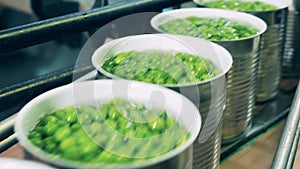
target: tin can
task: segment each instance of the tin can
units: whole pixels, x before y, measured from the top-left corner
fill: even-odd
[[[193,143],[197,138],[201,127],[201,116],[199,115],[199,111],[192,102],[178,93],[166,88],[160,86],[138,82],[122,80],[109,80],[93,80],[81,82],[76,82],[53,89],[38,96],[23,107],[19,113],[15,124],[15,128],[19,142],[25,149],[29,157],[49,164],[59,168],[96,169],[148,169],[159,168],[166,169],[170,168],[175,169],[192,169]],[[41,149],[35,145],[29,140],[28,135],[29,132],[36,124],[42,116],[56,109],[64,108],[72,105],[76,106],[88,103],[95,106],[97,105],[97,100],[120,98],[145,104],[149,103],[149,100],[153,99],[154,100],[159,99],[160,95],[153,96],[154,92],[159,92],[164,96],[166,100],[165,104],[158,108],[165,109],[169,116],[176,117],[178,123],[185,127],[190,134],[190,136],[185,143],[168,152],[160,154],[159,156],[139,161],[124,163],[120,164],[116,163],[104,164],[106,163],[86,163],[73,160],[69,160],[50,154],[46,151]],[[97,143],[97,139],[93,138],[89,131],[85,130],[86,134]],[[125,89],[127,89],[125,94],[121,92],[116,92]],[[183,110],[191,110],[187,112]],[[97,132],[102,132],[101,130]]]
[[[260,56],[259,57],[258,72],[255,93],[256,98],[256,102],[262,102],[266,101],[275,97],[279,91],[279,85],[281,80],[282,72],[282,62],[284,51],[284,47],[286,27],[288,0],[276,0],[278,1],[270,0],[259,0],[264,3],[273,5],[277,7],[277,9],[273,10],[253,12],[254,11],[242,11],[256,16],[260,18],[266,22],[267,26],[266,32],[262,35],[261,42]],[[204,3],[217,0],[194,0],[195,3],[202,7],[206,7]],[[257,1],[255,0],[248,0],[251,1]]]
[[[300,15],[299,11],[296,11],[294,5],[295,7],[297,0],[292,7],[292,5],[289,6],[286,33],[285,50],[284,48],[283,67],[282,71],[284,77],[299,77],[300,75],[300,50],[298,46],[299,46],[300,42]]]
[[[264,20],[267,24],[267,28],[266,32],[262,35],[261,44],[260,60],[259,61],[258,76],[256,88],[256,102],[262,102],[266,101],[275,97],[279,91],[279,85],[281,80],[282,72],[282,62],[284,51],[284,47],[286,31],[286,26],[288,7],[288,3],[284,1],[280,1],[264,0],[263,2],[275,5],[279,8],[276,10],[261,12],[253,12],[252,14]]]
[[[255,88],[257,76],[258,64],[259,59],[260,39],[261,35],[266,29],[266,23],[257,17],[252,15],[240,12],[226,10],[207,8],[188,8],[184,9],[175,10],[163,13],[153,18],[152,23],[153,26],[156,30],[161,31],[158,26],[159,25],[171,20],[179,18],[185,18],[190,16],[214,18],[223,18],[251,25],[259,30],[258,34],[254,36],[238,40],[218,41],[214,41],[218,44],[226,48],[231,54],[233,58],[233,64],[227,75],[227,90],[226,107],[224,115],[222,134],[222,143],[229,143],[241,138],[242,135],[246,133],[251,126],[252,114],[255,103]]]
[[[140,35],[127,37],[112,41],[97,49],[92,58],[93,65],[105,76],[111,78],[118,78],[102,69],[101,66],[103,61],[107,55],[107,53],[113,53],[117,51],[121,52],[133,50],[136,51],[152,50],[167,51],[177,51],[187,53],[193,52],[192,53],[210,60],[223,72],[215,77],[205,81],[184,85],[162,85],[180,93],[192,101],[199,109],[203,121],[202,128],[198,137],[193,144],[193,168],[210,169],[217,168],[219,167],[219,163],[221,140],[221,128],[226,95],[226,79],[225,75],[232,65],[232,58],[229,52],[222,47],[214,43],[205,40],[192,37],[178,35],[156,34],[151,34],[147,35]]]

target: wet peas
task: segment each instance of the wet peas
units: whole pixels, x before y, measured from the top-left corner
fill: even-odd
[[[102,69],[121,78],[140,81],[157,84],[184,84],[203,81],[203,80],[207,80],[221,73],[213,64],[212,62],[208,60],[194,55],[178,52],[174,53],[162,52],[148,52],[136,52],[130,51],[128,52],[122,52],[114,56],[109,56],[110,58],[106,59],[102,65]],[[123,64],[116,63],[114,60],[121,55],[127,59]],[[111,67],[113,64],[113,68]]]
[[[124,163],[151,158],[169,151],[184,143],[190,136],[189,132],[172,118],[168,116],[166,112],[162,110],[148,110],[145,106],[141,104],[120,99],[114,99],[105,103],[99,101],[99,106],[83,105],[76,107],[68,107],[56,110],[45,115],[41,118],[28,134],[28,138],[34,145],[47,152],[57,157],[72,161],[79,161],[82,163],[101,164],[120,163]],[[146,138],[145,142],[142,140]]]
[[[258,34],[259,30],[249,25],[240,23],[223,18],[211,18],[191,16],[190,17],[178,19],[175,19],[159,25],[159,28],[163,31],[167,33],[176,34],[186,35],[201,38],[203,38],[214,41],[235,40],[249,37]],[[184,31],[178,31],[178,24],[180,24]]]
[[[259,1],[250,1],[232,0],[217,0],[213,1],[205,2],[202,4],[208,7],[215,8],[228,9],[240,11],[256,12],[261,11],[266,11],[279,9],[277,7],[271,4],[267,4],[263,2]]]

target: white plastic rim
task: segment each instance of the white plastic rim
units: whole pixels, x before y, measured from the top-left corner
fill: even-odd
[[[260,35],[265,32],[267,28],[267,24],[261,19],[253,15],[242,12],[228,10],[211,8],[183,8],[185,9],[180,9],[172,10],[167,12],[161,13],[155,16],[151,19],[151,24],[153,28],[160,32],[165,32],[160,29],[159,30],[159,25],[163,24],[167,22],[175,19],[186,18],[192,16],[200,17],[215,18],[224,18],[230,20],[235,21],[242,24],[246,24],[250,25],[259,30],[259,33],[255,35],[244,38],[242,38],[235,40],[221,40],[224,41],[238,41],[252,38]],[[222,42],[220,41],[215,41],[218,42]]]
[[[107,77],[114,78],[120,78],[102,69],[102,65],[106,57],[112,55],[122,52],[127,52],[132,50],[136,51],[155,50],[159,50],[169,52],[182,52],[195,55],[202,58],[209,59],[218,69],[222,71],[222,73],[210,79],[203,81],[195,83],[184,84],[176,85],[162,85],[168,87],[181,87],[194,85],[206,83],[214,80],[219,78],[227,73],[232,65],[233,60],[231,55],[226,49],[221,46],[217,44],[204,39],[202,39],[186,36],[179,35],[159,34],[146,34],[144,35],[138,35],[130,36],[114,40],[105,44],[100,47],[93,53],[92,58],[92,63],[95,68]]]
[[[273,5],[277,7],[279,9],[273,10],[268,10],[270,11],[274,11],[279,10],[285,8],[286,8],[292,3],[287,0],[258,0],[264,3]],[[204,2],[217,1],[219,0],[193,0],[194,2],[195,3],[199,5],[203,5]],[[256,0],[242,0],[245,1],[258,1]],[[260,12],[267,12],[265,11],[257,11]],[[251,12],[255,12],[253,11],[248,11]],[[231,0],[227,0],[229,1]]]
[[[77,82],[53,89],[38,96],[25,105],[18,114],[15,124],[15,129],[17,137],[21,145],[31,154],[40,160],[56,166],[71,168],[91,168],[116,169],[135,168],[151,166],[167,160],[181,153],[191,146],[200,132],[201,124],[201,119],[199,111],[192,102],[185,97],[178,93],[169,89],[156,85],[138,82],[123,80],[97,80],[93,81]],[[62,108],[76,104],[86,103],[88,101],[92,100],[115,98],[130,98],[129,100],[140,102],[140,103],[147,102],[151,99],[158,100],[161,95],[152,94],[156,92],[161,93],[165,99],[165,103],[164,107],[168,115],[176,118],[178,123],[184,126],[191,134],[186,143],[167,153],[157,157],[147,160],[124,164],[106,165],[97,165],[85,164],[77,162],[73,162],[56,158],[36,147],[28,140],[27,135],[39,119],[44,115],[48,113],[53,109]],[[74,91],[79,92],[80,98],[74,100]],[[122,92],[118,92],[115,90],[123,90],[127,88],[127,95]],[[93,98],[92,99],[86,90],[94,92]]]

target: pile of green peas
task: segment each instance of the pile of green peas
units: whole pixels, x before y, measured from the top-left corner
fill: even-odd
[[[121,99],[115,99],[98,106],[83,105],[78,107],[69,107],[55,110],[52,112],[43,116],[32,129],[28,135],[29,140],[36,146],[52,155],[52,156],[67,160],[91,164],[120,164],[148,159],[168,152],[185,143],[190,138],[190,133],[173,118],[168,116],[165,111],[156,109],[150,110],[141,104]],[[135,138],[149,138],[148,142],[142,141],[136,141]]]
[[[115,55],[111,57],[105,59],[102,65],[102,69],[116,76],[121,78],[140,81],[157,84],[185,84],[203,81],[203,80],[207,80],[221,73],[211,61],[194,55],[178,52],[173,53],[157,51],[146,51],[142,52],[132,51],[127,52],[122,52]]]
[[[159,25],[159,29],[166,33],[174,34],[178,34],[208,39],[208,40],[217,41],[236,40],[256,35],[260,32],[260,31],[252,26],[227,19],[223,18],[211,18],[191,16],[190,17],[178,19],[175,19]]]
[[[271,4],[267,4],[263,2],[259,1],[250,1],[232,0],[218,0],[214,1],[209,1],[202,4],[208,7],[215,8],[227,9],[241,11],[256,12],[263,11],[267,11],[279,9],[277,7]]]

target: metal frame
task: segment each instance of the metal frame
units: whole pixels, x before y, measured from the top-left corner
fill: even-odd
[[[289,169],[293,167],[294,159],[297,151],[297,147],[299,139],[299,135],[300,127],[299,129],[300,111],[300,84],[299,82],[295,97],[291,107],[291,110],[288,117],[286,121],[286,124],[283,131],[281,139],[279,144],[272,164],[271,169]]]
[[[141,12],[160,12],[164,8],[172,6],[176,6],[180,4],[190,0],[128,0],[122,2],[102,7],[80,12],[70,14],[41,21],[8,29],[0,31],[0,53],[6,52],[30,46],[44,42],[52,40],[63,35],[68,35],[85,31],[94,28],[102,26],[111,21],[120,17],[131,14]]]

